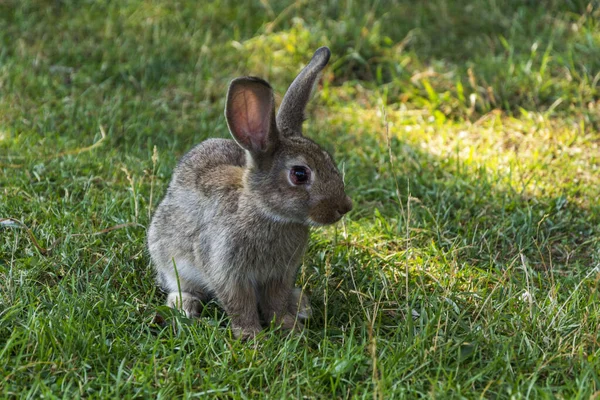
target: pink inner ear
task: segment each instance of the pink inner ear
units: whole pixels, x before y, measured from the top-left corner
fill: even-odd
[[[270,89],[260,84],[248,84],[234,92],[229,105],[231,110],[230,121],[232,132],[238,141],[244,146],[251,150],[257,150],[261,151],[266,149],[271,120],[272,104]]]

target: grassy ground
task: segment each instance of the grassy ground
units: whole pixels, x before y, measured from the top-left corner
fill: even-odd
[[[600,7],[596,1],[333,1],[124,1],[0,1],[0,218],[15,218],[0,224],[0,396],[20,398],[222,397],[393,398],[598,398],[600,391],[600,133]],[[344,171],[355,209],[337,226],[314,231],[299,279],[311,294],[315,315],[302,335],[288,337],[270,329],[252,344],[233,341],[226,316],[212,304],[197,322],[172,314],[175,329],[152,323],[165,298],[155,287],[143,240],[152,210],[164,192],[177,158],[205,137],[228,137],[222,110],[228,80],[249,73],[266,77],[280,94],[319,45],[331,46],[333,58],[310,108],[306,134],[332,150]]]

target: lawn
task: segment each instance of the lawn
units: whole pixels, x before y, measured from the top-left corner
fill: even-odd
[[[0,0],[0,398],[186,398],[208,396],[228,398],[599,398],[600,389],[600,4],[595,1],[456,0],[374,0],[148,1]],[[227,317],[214,303],[207,304],[200,319],[190,320],[163,307],[165,295],[156,289],[144,239],[151,215],[164,193],[177,160],[193,145],[209,137],[230,137],[223,114],[227,84],[235,77],[252,74],[269,80],[280,97],[316,48],[329,45],[333,56],[308,110],[305,133],[331,151],[344,175],[355,208],[337,225],[313,230],[297,283],[310,293],[314,315],[300,335],[268,329],[252,342],[234,340]]]

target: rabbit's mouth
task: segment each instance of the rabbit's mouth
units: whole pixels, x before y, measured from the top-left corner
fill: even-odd
[[[324,222],[326,221],[317,221],[310,217],[307,218],[307,224],[311,226],[318,227],[326,226],[331,225],[339,221],[342,217],[341,214],[338,218],[331,220]]]

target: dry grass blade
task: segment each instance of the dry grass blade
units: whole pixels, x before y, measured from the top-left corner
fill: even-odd
[[[0,168],[13,168],[17,169],[23,167],[23,165],[21,164],[10,164],[0,163]]]
[[[23,228],[27,233],[32,242],[41,254],[47,255],[50,249],[42,247],[37,240],[31,229],[26,225],[22,222],[16,219],[8,217],[9,218],[0,218],[0,226],[10,227],[17,226]],[[6,221],[12,222],[12,224],[7,224]]]
[[[45,158],[44,160],[47,161],[63,157],[69,155],[75,155],[86,152],[90,151],[100,146],[106,138],[106,133],[102,125],[100,125],[99,128],[101,134],[101,138],[96,142],[91,145],[86,147],[73,149],[65,151],[59,153]],[[21,168],[25,166],[24,164],[10,164],[0,163],[0,168],[10,168],[17,169]]]
[[[49,160],[62,157],[68,155],[74,155],[90,151],[97,147],[101,145],[106,138],[106,134],[104,129],[102,125],[99,125],[99,129],[101,134],[101,138],[98,141],[91,145],[86,147],[69,150],[59,153],[51,157],[49,157],[45,160]]]

